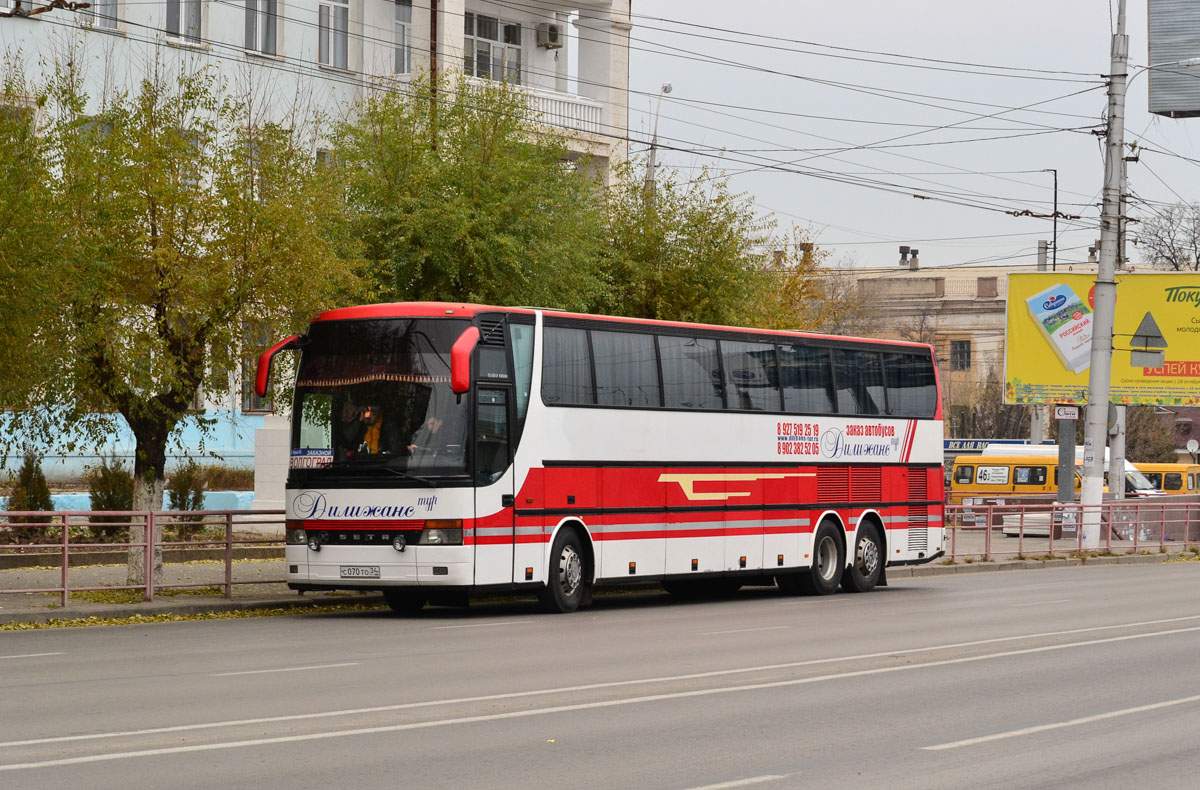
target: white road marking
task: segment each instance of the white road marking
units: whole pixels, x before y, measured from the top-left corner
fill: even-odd
[[[937,651],[1037,638],[1066,636],[1125,628],[1147,626],[1200,620],[1200,615],[1195,615],[1049,632],[1045,632],[862,654],[668,676],[644,678],[457,698],[318,712],[179,725],[162,727],[0,742],[0,748],[179,732],[280,722],[308,720],[413,709],[571,693],[642,684],[682,681],[841,662]]]
[[[63,652],[47,652],[45,653],[24,654],[0,656],[0,659],[13,659],[32,658],[53,656],[66,654]]]
[[[1060,603],[1070,602],[1073,599],[1057,599],[1053,600],[1041,601],[1035,602],[1010,604],[1009,607],[1024,607],[1037,606]]]
[[[221,673],[214,673],[210,676],[215,677],[219,677],[286,672],[302,671],[342,667],[359,665],[357,661],[331,664],[281,668],[276,668],[259,670],[227,672]]]
[[[752,777],[720,783],[694,787],[688,790],[726,790],[786,779],[790,775],[762,775],[764,776]]]
[[[1187,697],[1117,710],[1085,717],[1047,724],[1034,726],[990,735],[924,747],[923,750],[945,750],[1016,737],[1116,718],[1123,716],[1196,702],[1200,702],[1200,694]]]
[[[429,630],[444,630],[470,628],[489,627],[524,623],[530,621],[502,621],[498,622],[491,622],[443,626],[435,626]]]
[[[810,684],[977,662],[1001,658],[1058,651],[1067,649],[1188,633],[1200,632],[1200,625],[1184,628],[1006,651],[913,664],[903,664],[778,681],[653,694],[626,698],[427,721],[284,736],[108,753],[24,763],[0,764],[0,772],[102,762],[136,758],[252,747],[409,731],[457,725],[518,719],[562,713],[618,707],[636,704],[712,696],[722,694],[801,686]],[[526,696],[527,692],[492,697]],[[285,718],[300,719],[308,716],[294,716]]]
[[[732,634],[763,631],[789,629],[792,626],[773,626],[767,627],[750,628],[730,630],[707,632],[702,632],[698,635],[713,635]]]

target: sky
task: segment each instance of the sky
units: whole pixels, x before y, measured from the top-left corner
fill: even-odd
[[[672,84],[659,109],[658,136],[663,147],[658,160],[692,179],[704,164],[727,174],[734,189],[750,197],[761,214],[774,216],[780,231],[802,226],[838,261],[865,266],[895,266],[899,244],[919,248],[922,267],[953,265],[1034,266],[1038,239],[1052,239],[1051,219],[1009,216],[1005,211],[1051,212],[1057,169],[1059,210],[1082,219],[1058,221],[1058,263],[1083,263],[1098,237],[1106,91],[1101,75],[1106,74],[1117,0],[1008,0],[999,4],[962,0],[743,0],[635,0],[630,61],[630,136],[648,141],[661,84]],[[1140,204],[1132,207],[1133,217],[1150,215],[1156,205],[1200,200],[1200,119],[1174,120],[1147,113],[1147,76],[1136,67],[1147,65],[1147,0],[1127,0],[1130,67],[1125,139],[1166,153],[1145,152],[1129,168],[1129,185]],[[1142,260],[1136,246],[1129,247],[1131,262]]]

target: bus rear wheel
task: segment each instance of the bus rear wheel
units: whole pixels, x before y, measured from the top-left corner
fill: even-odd
[[[426,605],[426,595],[419,590],[393,587],[383,589],[383,596],[386,603],[393,612],[404,614],[411,614],[419,611]]]
[[[882,575],[885,554],[878,528],[870,522],[860,522],[858,529],[853,560],[843,575],[841,584],[843,589],[849,592],[868,592],[877,585]]]
[[[826,595],[836,592],[841,581],[845,564],[845,545],[840,529],[831,521],[825,520],[820,523],[813,537],[811,566],[796,577],[800,591],[807,594]]]
[[[579,537],[573,529],[563,529],[554,541],[551,553],[551,560],[546,587],[539,594],[539,602],[543,611],[551,613],[569,613],[578,609],[583,599],[585,587],[584,572],[584,555]]]

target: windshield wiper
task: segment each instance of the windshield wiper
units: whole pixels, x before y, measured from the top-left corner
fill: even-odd
[[[392,474],[400,477],[418,482],[434,488],[437,484],[431,479],[413,474],[403,470],[398,469],[393,466],[385,464],[385,465],[378,467]]]
[[[430,487],[436,487],[437,483],[428,478],[412,474],[390,465],[396,462],[391,462],[383,464],[372,464],[367,461],[355,459],[333,461],[320,468],[339,468],[343,469],[350,468],[366,471],[372,471],[377,470],[386,472],[392,475],[417,482]]]

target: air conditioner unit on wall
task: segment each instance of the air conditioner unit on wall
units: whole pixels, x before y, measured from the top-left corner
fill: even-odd
[[[536,28],[537,34],[537,46],[541,48],[552,49],[559,49],[563,47],[564,39],[562,25],[555,23],[544,22],[537,24]]]

